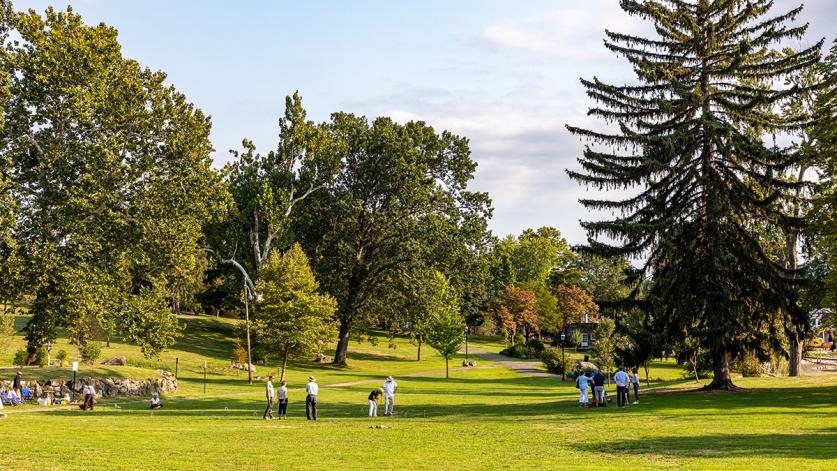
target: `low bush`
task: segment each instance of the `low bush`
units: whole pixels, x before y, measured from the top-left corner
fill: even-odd
[[[13,364],[17,366],[26,366],[28,362],[28,354],[25,349],[21,349],[16,352],[13,359]]]
[[[548,372],[555,374],[563,374],[565,370],[565,365],[562,356],[561,349],[552,347],[549,347],[544,349],[540,357]]]
[[[60,366],[62,366],[63,367],[69,358],[69,354],[66,350],[62,349],[63,350],[59,350],[56,354],[56,359],[60,362]]]
[[[35,364],[40,367],[48,366],[49,354],[45,348],[42,347],[37,350],[37,354]]]
[[[94,362],[99,358],[101,354],[101,350],[99,346],[93,343],[88,343],[79,348],[79,350],[82,361],[88,364],[92,364]]]
[[[519,341],[514,345],[508,347],[500,352],[501,354],[512,357],[521,359],[540,358],[545,348],[544,343],[536,339],[532,339],[527,342]]]

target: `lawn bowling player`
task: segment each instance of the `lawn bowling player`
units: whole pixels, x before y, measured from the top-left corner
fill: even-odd
[[[275,392],[273,382],[274,376],[270,375],[266,383],[265,390],[266,394],[267,406],[264,412],[263,416],[263,420],[273,419],[272,410],[274,404]]]
[[[382,387],[384,394],[384,404],[385,408],[384,415],[393,415],[394,411],[394,395],[398,387],[392,376],[386,377],[386,379]]]

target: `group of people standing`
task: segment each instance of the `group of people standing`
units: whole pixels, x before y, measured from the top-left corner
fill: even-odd
[[[273,412],[274,404],[278,402],[278,419],[287,419],[288,391],[285,381],[281,381],[278,389],[273,385],[274,376],[270,374],[265,386],[267,405],[263,415],[263,420],[274,419]],[[377,417],[378,403],[382,395],[384,399],[385,415],[394,415],[394,396],[398,386],[393,377],[389,375],[380,388],[373,390],[368,397],[369,409],[369,417]],[[306,385],[306,419],[316,421],[318,418],[318,394],[319,388],[314,377],[310,376]]]
[[[580,407],[590,407],[589,398],[589,388],[592,386],[594,393],[594,402],[591,406],[598,407],[607,406],[607,398],[605,392],[605,386],[606,376],[599,371],[591,371],[586,373],[580,373],[576,379],[577,386],[579,390],[579,403]],[[632,385],[634,392],[634,400],[633,404],[639,404],[639,380],[637,368],[633,369],[631,374],[627,374],[624,367],[620,366],[612,378],[616,384],[617,404],[619,408],[625,407],[630,401],[630,390]]]

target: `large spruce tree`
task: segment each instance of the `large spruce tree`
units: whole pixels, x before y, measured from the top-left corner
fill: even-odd
[[[772,0],[667,0],[649,1],[621,0],[623,11],[653,23],[657,35],[653,39],[606,31],[605,47],[630,61],[638,81],[617,87],[595,79],[582,81],[588,95],[599,104],[588,113],[618,127],[618,131],[597,131],[568,126],[569,131],[592,142],[579,160],[583,171],[568,171],[571,178],[598,189],[634,189],[635,193],[619,200],[587,199],[581,201],[587,208],[617,212],[613,220],[582,223],[591,238],[586,250],[601,255],[622,255],[646,260],[640,274],[654,281],[642,305],[654,314],[655,324],[674,342],[697,341],[712,354],[714,377],[708,388],[732,388],[729,361],[747,351],[766,356],[765,344],[781,349],[782,326],[797,334],[806,328],[806,316],[797,306],[795,287],[800,281],[798,274],[765,255],[752,222],[785,228],[801,224],[781,206],[798,184],[779,178],[801,158],[793,149],[783,149],[753,129],[789,130],[805,124],[804,116],[781,117],[777,110],[782,101],[800,92],[799,88],[781,86],[783,76],[819,61],[821,43],[785,56],[773,54],[771,48],[785,40],[802,38],[807,26],[792,26],[802,7],[771,17]]]

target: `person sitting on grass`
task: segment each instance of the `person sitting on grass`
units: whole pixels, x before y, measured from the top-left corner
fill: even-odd
[[[162,408],[162,405],[159,396],[157,392],[154,392],[151,397],[150,405],[150,409],[153,410],[157,410]]]
[[[576,380],[577,386],[580,392],[579,401],[581,407],[587,407],[589,399],[588,387],[591,382],[592,384],[592,379],[584,374],[580,374]]]
[[[6,393],[6,396],[8,400],[12,405],[17,406],[21,404],[20,396],[17,393],[13,388]]]
[[[377,417],[378,402],[380,397],[383,393],[383,389],[374,389],[370,394],[368,398],[369,412],[369,417]]]

